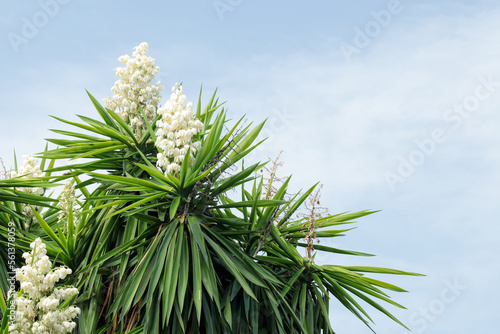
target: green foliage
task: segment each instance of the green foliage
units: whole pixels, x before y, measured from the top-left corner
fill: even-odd
[[[333,333],[329,318],[329,300],[332,296],[369,327],[371,320],[360,300],[404,326],[379,303],[383,302],[398,307],[403,307],[391,300],[386,291],[404,292],[399,287],[365,276],[365,273],[412,275],[418,274],[382,268],[318,265],[300,253],[309,246],[302,241],[309,233],[305,218],[293,218],[316,187],[287,199],[288,177],[273,193],[258,172],[264,166],[259,162],[244,168],[241,160],[259,144],[256,140],[264,124],[242,126],[242,119],[230,126],[225,111],[213,94],[203,111],[199,101],[196,117],[204,122],[204,128],[196,137],[203,143],[191,162],[187,153],[180,173],[166,175],[156,167],[155,124],[144,119],[148,127],[140,139],[136,139],[130,127],[114,112],[103,107],[89,94],[101,120],[80,116],[81,123],[56,118],[76,130],[51,130],[68,139],[46,139],[58,147],[39,154],[51,164],[45,170],[47,176],[40,179],[12,179],[0,181],[0,205],[1,255],[4,263],[7,258],[7,223],[15,221],[17,246],[16,261],[20,263],[22,251],[35,237],[41,237],[47,245],[48,254],[74,271],[70,283],[81,289],[77,302],[82,311],[78,321],[78,333]],[[71,178],[79,192],[80,218],[68,217],[71,222],[66,230],[58,218],[59,208],[50,204],[57,200],[16,191],[16,187],[50,187]],[[349,230],[343,226],[374,212],[362,211],[323,216],[315,221],[316,236],[322,238],[337,237]],[[23,227],[21,203],[34,207],[37,223],[28,230]],[[357,256],[370,256],[370,254],[317,245],[316,251]],[[8,270],[4,265],[0,267],[1,288],[4,297],[8,288],[4,282]],[[6,301],[1,297],[2,314],[6,314]],[[59,160],[74,163],[54,165]],[[228,196],[235,193],[242,196],[238,199]]]

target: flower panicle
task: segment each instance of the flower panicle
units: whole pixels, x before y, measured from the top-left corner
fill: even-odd
[[[155,65],[155,59],[148,56],[148,44],[144,42],[135,47],[132,56],[126,55],[119,56],[118,60],[126,66],[116,68],[116,76],[121,79],[117,80],[112,88],[114,94],[112,98],[105,98],[104,100],[108,108],[116,112],[125,121],[132,126],[138,140],[147,127],[141,113],[142,111],[150,124],[156,117],[156,110],[160,103],[161,99],[161,92],[164,88],[160,81],[150,85],[153,80],[155,75],[159,72],[159,67]]]
[[[38,164],[38,159],[37,159],[30,155],[23,155],[23,163],[17,171],[13,170],[10,173],[10,177],[13,178],[18,177],[25,178],[42,177],[43,173],[40,168]],[[36,220],[35,215],[32,209],[28,204],[21,204],[22,213],[26,216],[25,225],[26,230],[30,230],[29,229],[32,223]],[[40,187],[18,187],[17,190],[31,194],[40,196],[44,194],[44,188]],[[40,208],[35,205],[34,209],[37,210]]]
[[[70,223],[68,218],[71,211],[73,218],[73,225],[75,233],[77,232],[76,229],[77,223],[81,216],[81,212],[77,207],[76,209],[77,203],[75,193],[75,189],[71,179],[66,181],[66,182],[59,198],[58,206],[61,210],[58,217],[58,221],[63,224],[63,230],[68,232],[69,228],[68,224]]]
[[[14,294],[14,303],[16,307],[14,320],[9,325],[9,333],[13,334],[50,333],[58,334],[71,333],[77,324],[72,320],[77,317],[80,312],[79,308],[75,306],[69,306],[65,308],[58,308],[62,301],[68,300],[79,293],[77,288],[71,286],[55,287],[56,283],[64,279],[73,272],[70,268],[60,267],[52,269],[52,263],[47,255],[46,246],[39,237],[29,245],[33,251],[24,253],[25,265],[16,271],[16,278],[20,283],[21,291]]]
[[[182,163],[187,152],[190,151],[190,161],[193,161],[194,155],[201,146],[201,141],[193,141],[193,137],[198,134],[203,127],[203,123],[199,120],[195,118],[192,102],[187,101],[186,95],[184,95],[182,85],[177,83],[173,86],[170,98],[162,107],[158,109],[158,113],[162,116],[156,123],[157,129],[155,146],[159,149],[157,166],[163,168],[165,175],[174,174],[180,172]]]
[[[20,168],[16,171],[12,170],[10,173],[11,178],[20,177],[27,178],[40,177],[44,176],[38,164],[38,159],[37,159],[30,155],[23,155],[23,163]],[[21,187],[17,189],[19,190],[28,193],[36,195],[42,195],[44,191],[42,187]]]

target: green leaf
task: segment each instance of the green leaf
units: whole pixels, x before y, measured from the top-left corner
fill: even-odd
[[[99,180],[107,181],[107,182],[133,186],[137,186],[145,189],[156,190],[170,192],[172,189],[168,187],[149,181],[141,179],[120,176],[100,174],[91,172],[90,175]]]
[[[370,257],[375,255],[371,254],[360,252],[355,251],[343,250],[327,246],[315,244],[314,247],[315,250],[319,250],[328,252],[332,253],[341,254]],[[304,247],[308,247],[309,246],[305,243],[298,243],[298,246]]]
[[[126,124],[124,120],[113,111],[109,109],[106,109],[107,112],[121,127],[129,136],[129,138],[133,139],[134,143],[137,145],[139,145],[135,136],[135,135],[128,125]]]
[[[122,142],[123,143],[132,148],[132,143],[135,142],[135,137],[131,138],[128,138],[122,134],[117,130],[113,127],[103,123],[97,121],[91,118],[80,115],[76,115],[81,119],[90,125],[100,133],[104,135]]]
[[[142,114],[144,124],[146,124],[147,132],[149,135],[153,143],[156,143],[157,138],[153,129],[148,119],[141,107],[141,116]],[[155,124],[157,120],[158,120],[162,117],[160,113],[153,122],[152,124]],[[158,151],[161,153],[163,153],[161,148],[157,147]]]
[[[141,205],[155,200],[164,196],[166,195],[163,193],[157,193],[143,199],[135,202],[115,212],[110,214],[103,219],[108,219],[111,217],[130,210]]]
[[[353,271],[360,272],[365,272],[381,274],[403,275],[418,276],[425,276],[425,275],[417,273],[408,272],[399,270],[384,268],[379,267],[357,266],[340,266],[338,267]]]
[[[180,242],[182,244],[183,235],[181,230],[183,225],[182,223],[180,228],[175,230],[167,250],[167,256],[163,276],[163,289],[162,308],[163,312],[162,317],[164,323],[168,325],[171,311],[173,306],[174,300],[176,294],[178,275],[176,270],[179,266],[179,257],[181,253],[178,251]],[[177,237],[181,234],[180,238]]]
[[[253,201],[247,201],[235,202],[227,204],[219,205],[218,205],[213,208],[236,208],[247,207],[251,207],[255,205],[257,207],[266,207],[277,206],[282,205],[288,203],[287,201],[277,200],[258,200],[257,202]]]
[[[189,266],[190,262],[189,247],[189,242],[186,235],[183,231],[180,237],[182,238],[181,257],[182,261],[180,261],[179,276],[178,280],[179,284],[178,285],[177,292],[179,308],[183,309],[188,284],[189,276]]]
[[[225,299],[224,308],[224,313],[223,311],[224,318],[228,323],[231,329],[233,328],[232,325],[232,319],[231,304],[230,300],[229,295],[226,295]]]
[[[206,240],[211,246],[211,247],[219,257],[228,269],[238,281],[247,294],[251,297],[257,301],[258,300],[243,276],[243,274],[234,261],[229,255],[224,252],[224,250],[219,247],[216,243],[209,239]]]
[[[62,243],[61,241],[56,235],[50,227],[40,215],[34,208],[30,206],[32,211],[34,214],[39,224],[47,235],[55,242],[58,244],[62,251],[63,251],[68,255],[70,255],[67,248],[67,245]]]
[[[197,319],[199,324],[201,320],[202,298],[202,285],[201,268],[198,245],[194,239],[191,239],[192,266],[193,274],[191,278],[193,286],[192,287],[193,301],[196,309],[196,313]]]
[[[178,196],[174,198],[174,199],[170,205],[170,209],[169,215],[171,221],[175,216],[177,212],[178,207],[180,203],[181,198],[182,197]]]
[[[190,160],[191,148],[188,148],[188,150],[186,154],[182,163],[180,175],[179,179],[180,181],[180,188],[182,189],[184,186],[186,179],[188,171],[189,162]]]
[[[116,128],[115,124],[109,116],[106,111],[98,101],[87,91],[86,91],[96,109],[100,115],[106,123],[106,124],[115,128]]]
[[[283,298],[293,286],[305,269],[305,267],[301,267],[292,277],[287,283],[286,287],[282,290],[281,295]]]
[[[3,315],[4,313],[5,315],[7,308],[7,307],[2,291],[0,291],[0,309]]]

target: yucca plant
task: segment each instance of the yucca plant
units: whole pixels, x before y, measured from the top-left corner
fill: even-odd
[[[27,242],[41,236],[47,243],[49,252],[74,272],[69,282],[81,290],[77,302],[82,311],[78,320],[77,333],[334,333],[329,318],[329,300],[333,296],[369,327],[371,318],[356,300],[360,299],[404,326],[376,301],[382,301],[398,307],[403,307],[392,301],[385,290],[404,291],[396,286],[365,276],[366,273],[418,275],[393,269],[315,264],[313,250],[341,254],[364,256],[368,254],[312,244],[315,239],[340,236],[349,230],[341,227],[373,212],[367,211],[337,214],[319,214],[312,209],[311,214],[296,215],[308,201],[316,202],[315,186],[291,197],[287,193],[290,177],[279,183],[274,167],[266,180],[261,172],[267,163],[247,163],[243,159],[261,143],[256,140],[264,124],[243,126],[243,118],[235,122],[227,119],[226,112],[214,93],[203,109],[200,95],[195,111],[191,113],[180,85],[174,86],[174,93],[163,109],[158,108],[156,90],[147,87],[157,69],[145,54],[147,45],[141,44],[134,53],[135,59],[130,66],[130,57],[119,58],[127,66],[121,71],[122,83],[114,87],[115,95],[105,107],[89,94],[100,119],[78,116],[82,123],[59,119],[74,130],[52,130],[66,138],[46,139],[58,147],[40,153],[40,157],[52,163],[45,170],[52,183],[74,185],[77,196],[59,195],[59,203],[33,212],[36,220],[30,230],[19,232]],[[2,223],[10,221],[6,214],[20,220],[24,213],[12,206],[11,190],[5,190],[9,201],[0,199]],[[19,197],[19,202],[38,206],[41,198]],[[127,74],[143,71],[145,79],[130,79]],[[58,160],[74,162],[57,165]],[[33,181],[25,179],[23,187]]]

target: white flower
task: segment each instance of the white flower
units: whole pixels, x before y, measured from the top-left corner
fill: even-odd
[[[11,178],[18,177],[39,177],[44,176],[38,165],[38,160],[34,158],[30,155],[23,155],[23,165],[16,171],[11,171]],[[43,194],[43,188],[27,187],[25,188],[19,188],[19,190],[37,195]]]
[[[37,307],[44,312],[55,310],[59,304],[59,299],[51,295],[51,296],[46,297],[42,297],[39,302],[38,301]]]
[[[156,133],[157,139],[154,145],[161,151],[157,155],[158,160],[156,165],[163,169],[165,174],[174,174],[180,172],[182,163],[188,151],[190,152],[190,162],[194,160],[194,155],[201,145],[199,141],[193,142],[192,137],[196,135],[203,127],[203,123],[194,117],[192,102],[188,102],[181,85],[175,84],[172,89],[172,93],[169,100],[162,107],[158,109],[158,113],[163,117],[156,123],[157,129]]]
[[[75,190],[71,180],[67,180],[61,193],[59,200],[58,206],[61,210],[59,213],[58,219],[60,223],[62,222],[64,227],[62,228],[67,232],[69,228],[68,223],[69,223],[68,218],[71,210],[73,215],[73,220],[74,234],[76,235],[77,232],[76,229],[77,224],[81,216],[80,210],[76,208],[77,204],[75,194]]]
[[[30,155],[23,155],[23,165],[16,171],[11,171],[10,174],[11,178],[20,177],[30,178],[33,177],[42,177],[43,173],[40,169],[38,165],[38,160],[34,158]],[[35,222],[35,216],[30,206],[26,204],[22,204],[21,206],[23,214],[27,217],[25,221],[25,228],[28,230],[34,220]],[[17,190],[36,195],[43,195],[44,189],[40,187],[21,187]],[[36,210],[40,207],[35,207]]]
[[[61,309],[57,309],[61,302],[70,298],[78,294],[78,290],[73,287],[64,287],[54,288],[55,283],[72,273],[70,268],[61,267],[51,270],[52,264],[46,253],[46,246],[39,237],[35,241],[30,244],[32,251],[23,254],[26,265],[17,270],[16,277],[20,282],[21,292],[14,293],[14,302],[16,306],[14,322],[9,324],[9,333],[29,334],[34,333],[46,333],[62,334],[72,332],[76,325],[72,320],[77,317],[80,312],[79,307],[71,306]]]
[[[104,100],[108,108],[115,111],[122,119],[131,124],[138,140],[146,128],[141,113],[141,108],[150,124],[156,117],[156,109],[160,103],[161,99],[160,91],[163,90],[163,85],[159,82],[149,86],[154,77],[159,72],[159,67],[155,65],[154,59],[148,56],[148,43],[141,43],[139,46],[135,47],[132,56],[124,55],[117,59],[126,66],[116,69],[116,75],[121,79],[116,81],[112,89],[114,94],[112,98],[106,98]]]

